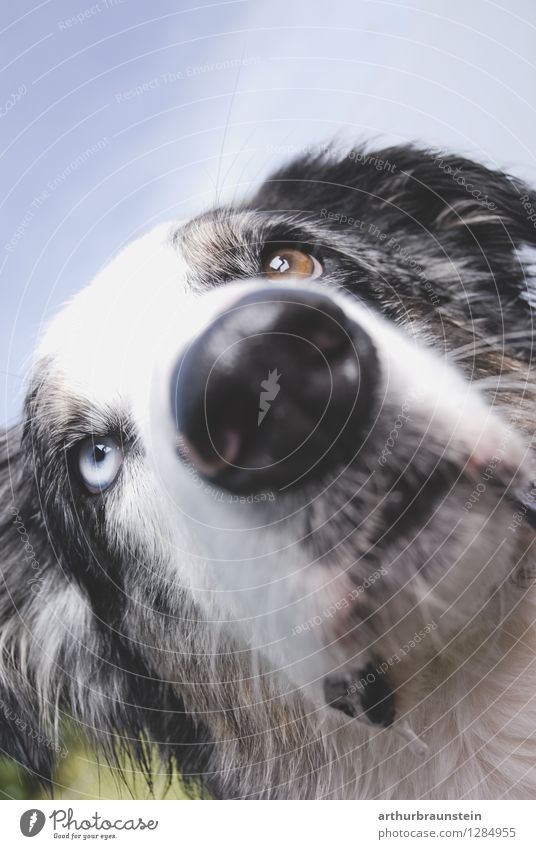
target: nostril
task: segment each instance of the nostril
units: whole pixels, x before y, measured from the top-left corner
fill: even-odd
[[[303,363],[314,369],[316,377],[332,377],[332,369],[336,368],[339,363],[352,356],[353,343],[349,331],[337,326],[335,333],[320,329],[312,330],[304,339],[299,341],[305,343],[297,346],[297,355]]]
[[[222,431],[221,448],[218,452],[220,455],[222,462],[226,465],[232,465],[237,459],[240,452],[241,440],[238,428],[227,427]]]
[[[208,458],[200,454],[194,445],[182,435],[178,441],[178,453],[181,459],[189,465],[193,465],[200,472],[208,477],[213,477],[236,461],[239,455],[241,442],[239,432],[228,427],[220,434],[216,434],[216,441],[212,440],[213,452],[212,456]]]

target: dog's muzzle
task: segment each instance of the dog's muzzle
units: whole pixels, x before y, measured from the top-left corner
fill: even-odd
[[[351,320],[323,287],[300,288],[287,285],[250,290],[212,320],[181,355],[173,370],[170,391],[171,407],[182,455],[218,487],[240,493],[260,491],[268,486],[285,488],[302,484],[341,464],[347,464],[359,451],[373,418],[375,387],[378,381],[378,366],[375,351],[368,334]]]

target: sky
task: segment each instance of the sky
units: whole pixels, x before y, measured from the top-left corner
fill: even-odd
[[[20,415],[26,369],[35,344],[51,316],[132,238],[164,220],[189,217],[215,204],[246,196],[280,163],[304,150],[331,142],[379,144],[410,141],[461,152],[536,183],[535,107],[536,103],[536,4],[531,0],[320,0],[232,0],[200,4],[192,0],[97,0],[43,0],[1,4],[0,25],[0,423],[14,423]]]

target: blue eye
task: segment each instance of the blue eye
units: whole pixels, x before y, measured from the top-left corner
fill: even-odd
[[[114,438],[109,436],[99,437],[95,436],[84,439],[79,446],[78,461],[79,471],[83,482],[88,491],[94,494],[102,492],[109,488],[116,478],[123,462],[123,453],[119,444]]]

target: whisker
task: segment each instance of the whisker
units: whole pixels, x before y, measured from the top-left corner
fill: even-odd
[[[529,376],[523,380],[505,379],[500,375],[493,375],[478,379],[471,381],[471,385],[480,389],[494,388],[503,390],[504,389],[525,389],[528,387],[532,388],[533,384]]]
[[[215,200],[218,205],[220,204],[220,199],[223,186],[221,184],[221,170],[228,133],[232,111],[234,106],[242,71],[245,49],[245,44],[238,69],[234,86],[229,105],[223,134],[219,157],[215,185]]]
[[[471,342],[448,351],[449,355],[453,356],[459,353],[481,349],[483,350],[487,347],[494,347],[496,343],[501,341],[508,342],[518,339],[528,340],[532,338],[532,334],[528,334],[526,330],[514,331],[507,333],[503,333],[487,337],[481,337],[475,336],[474,340]]]

